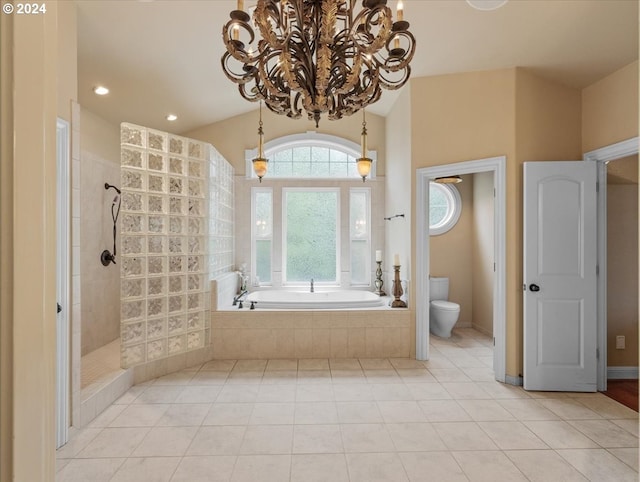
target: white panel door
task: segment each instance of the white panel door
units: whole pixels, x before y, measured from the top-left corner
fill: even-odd
[[[557,162],[528,162],[524,163],[524,338],[524,388],[528,390],[584,391],[596,391],[597,373],[596,250],[596,163],[577,161]]]

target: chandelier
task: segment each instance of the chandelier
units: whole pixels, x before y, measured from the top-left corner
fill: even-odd
[[[270,111],[296,119],[302,116],[303,110],[318,124],[323,113],[332,121],[352,114],[380,99],[382,89],[395,90],[403,86],[409,78],[411,70],[409,65],[415,50],[415,39],[409,30],[409,23],[403,19],[402,3],[398,2],[397,19],[394,23],[387,0],[265,0],[257,0],[252,19],[244,9],[244,0],[238,0],[237,9],[230,13],[230,19],[223,27],[223,39],[227,50],[221,59],[223,69],[228,78],[238,84],[241,97],[253,102],[262,100]],[[254,29],[259,31],[259,40]]]

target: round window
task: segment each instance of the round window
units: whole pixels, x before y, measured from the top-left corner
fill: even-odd
[[[429,190],[429,235],[436,235],[443,234],[452,228],[458,221],[461,211],[461,198],[459,192],[455,186],[447,184],[441,184],[430,181]]]

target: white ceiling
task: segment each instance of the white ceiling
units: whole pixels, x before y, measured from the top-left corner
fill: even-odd
[[[78,0],[78,74],[79,102],[91,111],[114,123],[126,121],[180,133],[255,109],[256,105],[242,99],[233,83],[226,78],[221,69],[220,59],[224,50],[221,31],[230,11],[236,7],[236,0],[108,1]],[[638,0],[510,0],[505,6],[493,11],[477,11],[462,0],[404,0],[405,15],[417,40],[416,54],[412,63],[412,76],[416,77],[469,71],[508,68],[516,66],[525,67],[542,76],[576,88],[583,88],[638,59]],[[382,99],[370,110],[381,115],[387,115],[398,93],[383,91]],[[92,93],[93,86],[105,84],[111,91],[107,96],[99,97]],[[178,120],[172,123],[164,119],[169,112],[178,115]],[[395,9],[395,0],[388,3]]]

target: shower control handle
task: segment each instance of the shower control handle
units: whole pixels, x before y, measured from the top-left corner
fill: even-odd
[[[534,284],[530,284],[529,289],[530,291],[534,292],[538,292],[540,291],[540,287],[538,285]]]

